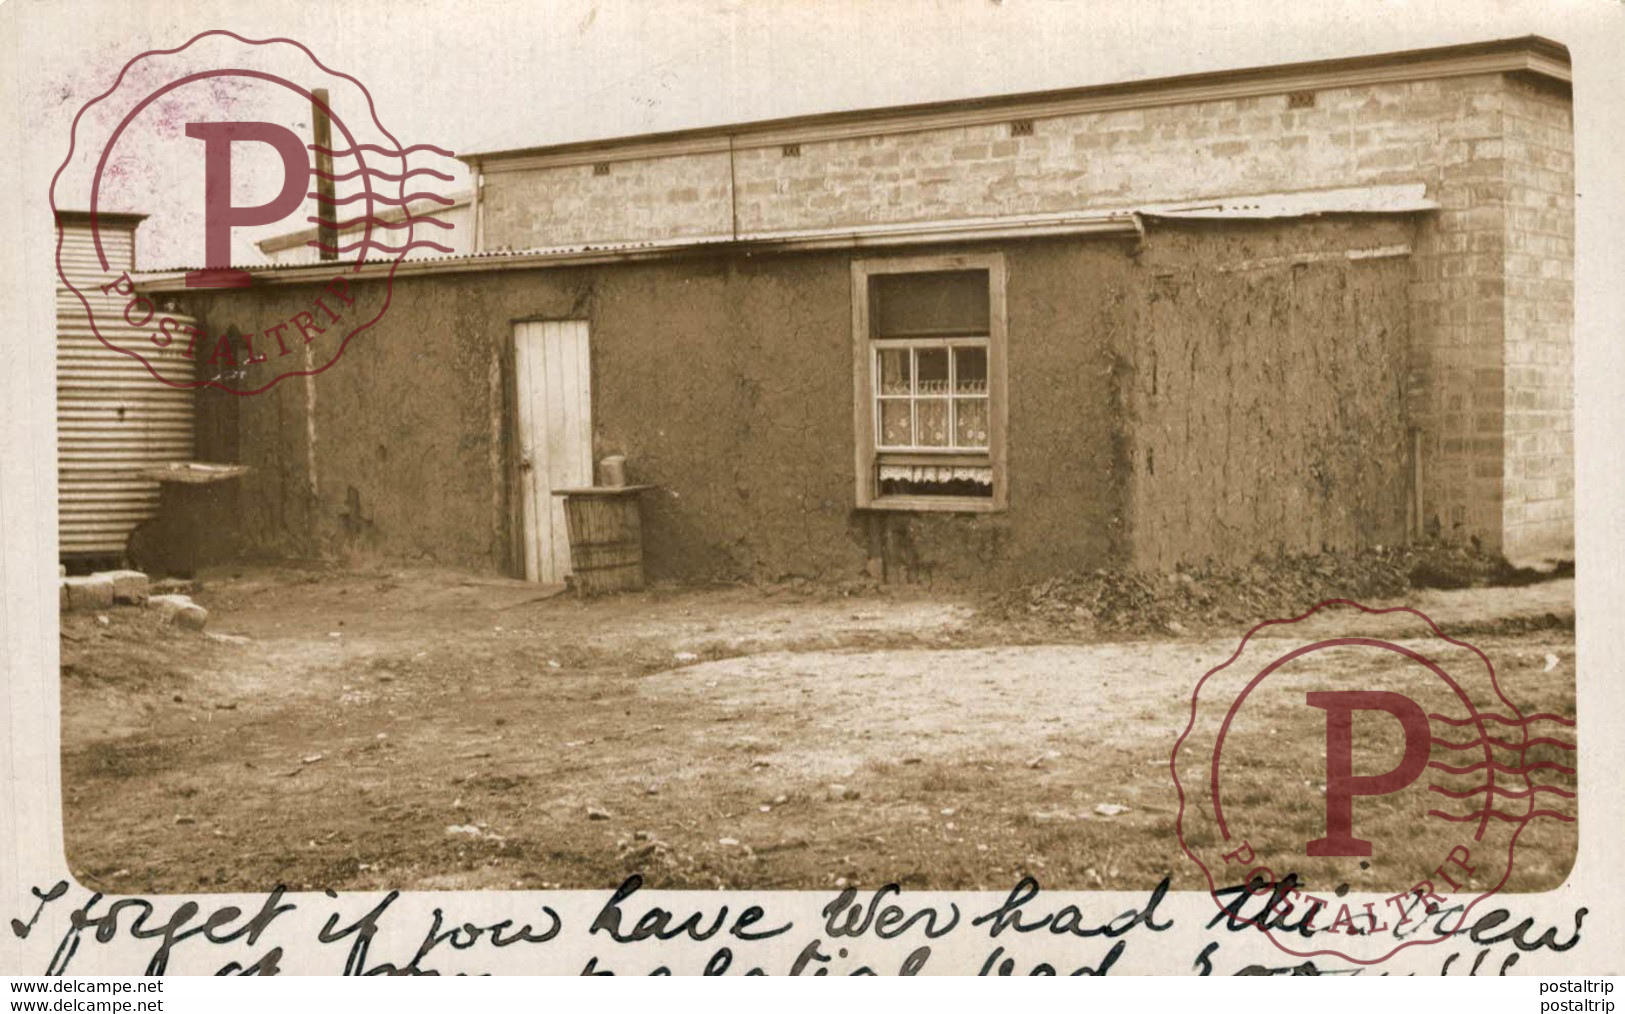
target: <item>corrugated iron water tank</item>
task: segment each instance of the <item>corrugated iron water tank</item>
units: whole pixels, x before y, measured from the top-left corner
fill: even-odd
[[[109,267],[102,269],[88,213],[62,212],[56,216],[61,232],[60,268],[90,306],[91,312],[57,275],[57,404],[59,503],[59,549],[61,556],[123,556],[131,531],[158,511],[159,483],[142,472],[193,457],[195,390],[163,383],[140,360],[107,347],[97,333],[119,347],[136,349],[157,372],[175,384],[191,382],[196,370],[181,341],[161,350],[149,340],[161,315],[193,327],[195,321],[167,308],[140,327],[132,325],[124,315],[130,297],[101,288],[134,266],[135,229],[143,216],[99,213],[96,226]]]

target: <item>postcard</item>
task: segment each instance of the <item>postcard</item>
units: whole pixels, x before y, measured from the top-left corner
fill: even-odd
[[[128,8],[87,0],[4,7],[10,219],[3,450],[2,970],[10,976],[487,974],[1608,976],[1622,972],[1620,596],[1621,526],[1619,56],[1625,25],[1617,5],[1319,6],[897,2],[186,3]]]

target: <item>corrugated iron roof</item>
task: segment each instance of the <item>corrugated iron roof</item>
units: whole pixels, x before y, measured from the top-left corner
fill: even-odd
[[[1359,214],[1408,213],[1436,210],[1439,204],[1427,198],[1425,183],[1275,193],[1147,206],[1137,209],[1139,214],[1148,217],[1198,219],[1266,219],[1316,216],[1324,214]]]
[[[434,274],[586,264],[671,257],[729,249],[760,253],[984,241],[1052,235],[1094,234],[1133,237],[1142,233],[1142,219],[1266,219],[1334,214],[1408,214],[1437,210],[1438,204],[1426,197],[1423,183],[1240,196],[1124,207],[969,219],[895,223],[827,229],[678,237],[670,239],[495,250],[397,261],[393,259],[344,260],[296,264],[236,265],[267,285],[326,280],[336,270],[363,276]],[[184,274],[203,269],[199,264],[136,272],[137,286],[148,291],[177,291],[184,288]]]
[[[550,256],[632,253],[643,251],[661,251],[692,246],[729,245],[738,242],[729,237],[683,238],[680,243],[652,241],[586,244],[552,247],[508,248],[468,253],[428,255],[398,262],[402,267],[429,263],[446,265],[466,262],[471,266],[491,262],[504,262],[516,259]],[[262,262],[241,264],[235,263],[231,267],[247,271],[256,276],[291,273],[309,273],[316,270],[343,268],[385,268],[397,263],[396,258],[370,257],[358,262],[353,257],[330,261],[291,263]],[[206,266],[199,264],[185,264],[137,271],[132,274],[139,284],[148,288],[165,277],[204,270]]]

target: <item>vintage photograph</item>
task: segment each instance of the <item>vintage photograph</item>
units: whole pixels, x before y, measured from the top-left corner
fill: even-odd
[[[1326,893],[1551,892],[1569,877],[1579,842],[1575,643],[1574,122],[1567,40],[1504,34],[1435,45],[1260,59],[1213,56],[1191,71],[1049,67],[1040,90],[945,77],[928,87],[813,90],[804,79],[755,102],[699,101],[641,119],[618,81],[700,72],[715,51],[627,56],[602,82],[574,81],[571,116],[522,115],[523,101],[462,99],[460,134],[444,137],[402,115],[428,83],[400,66],[329,66],[322,47],[211,34],[161,56],[124,52],[79,92],[70,166],[52,193],[56,226],[62,816],[68,865],[80,885],[111,894],[261,891],[611,889],[634,875],[661,889],[1008,890],[1023,878],[1064,890],[1196,891],[1260,879]],[[500,60],[543,82],[549,68],[506,48]],[[1250,861],[1272,831],[1291,841],[1280,859]],[[1412,688],[1425,669],[1442,680],[1436,699]],[[1208,693],[1239,672],[1233,705]]]

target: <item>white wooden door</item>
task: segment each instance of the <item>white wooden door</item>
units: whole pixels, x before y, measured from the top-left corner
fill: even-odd
[[[563,499],[552,495],[554,489],[590,486],[593,478],[588,327],[586,321],[534,321],[515,325],[515,363],[525,551],[526,579],[550,584],[563,581],[571,568]]]

